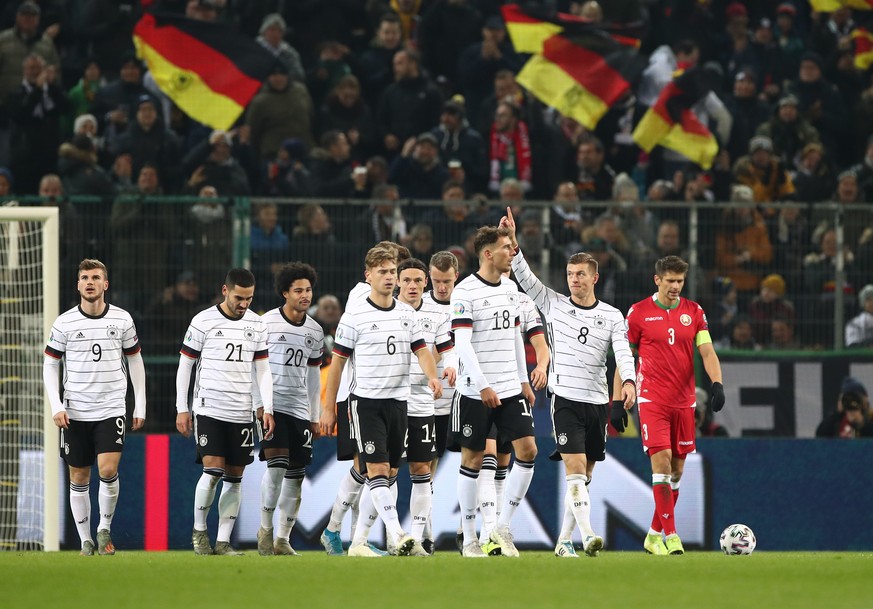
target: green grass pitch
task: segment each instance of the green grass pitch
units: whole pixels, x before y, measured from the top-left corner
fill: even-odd
[[[558,559],[548,552],[522,552],[521,559],[491,558],[472,561],[446,550],[428,558],[353,559],[308,552],[299,557],[261,557],[253,550],[241,557],[196,557],[190,552],[119,552],[115,557],[80,557],[76,552],[42,553],[0,552],[0,606],[11,609],[101,607],[107,608],[264,609],[275,607],[352,609],[377,608],[454,608],[597,609],[716,608],[815,609],[870,608],[873,604],[873,553],[791,553],[757,552],[751,556],[725,556],[715,552],[692,552],[680,557],[653,557],[640,553],[604,551],[599,558]]]

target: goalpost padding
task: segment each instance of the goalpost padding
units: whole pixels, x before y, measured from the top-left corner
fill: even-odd
[[[42,378],[43,349],[58,311],[59,295],[59,210],[54,207],[20,207],[6,203],[0,209],[0,550],[59,550],[59,486],[58,431],[53,421]]]

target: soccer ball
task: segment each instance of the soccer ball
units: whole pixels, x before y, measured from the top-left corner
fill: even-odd
[[[752,530],[747,526],[743,524],[731,524],[721,533],[720,540],[720,547],[724,554],[731,555],[749,555],[755,550],[756,544],[756,537]]]

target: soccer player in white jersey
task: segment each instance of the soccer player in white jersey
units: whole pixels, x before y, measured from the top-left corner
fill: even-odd
[[[443,384],[443,395],[434,403],[435,423],[436,452],[430,466],[431,480],[435,478],[438,464],[446,449],[451,430],[450,426],[452,403],[455,392],[454,386],[459,366],[457,351],[453,349],[438,360],[438,374]],[[429,264],[430,290],[423,295],[423,302],[437,304],[451,319],[451,295],[459,275],[457,257],[449,251],[440,251],[432,255]],[[435,543],[432,531],[432,518],[427,518],[422,545],[430,555],[434,552]],[[455,336],[451,332],[453,345]]]
[[[332,431],[336,418],[336,399],[342,372],[347,360],[354,354],[355,375],[352,380],[349,413],[361,460],[366,464],[368,484],[374,505],[395,544],[397,555],[410,555],[416,545],[416,541],[401,528],[396,509],[396,502],[389,489],[388,475],[395,474],[404,453],[407,428],[406,402],[410,389],[409,373],[412,354],[416,356],[435,398],[441,396],[441,384],[437,377],[434,359],[424,342],[412,308],[393,299],[393,292],[397,282],[396,250],[377,247],[370,250],[365,258],[366,276],[372,290],[365,305],[354,311],[346,310],[337,329],[333,360],[328,374],[326,398],[320,421],[322,433]],[[362,530],[359,522],[348,556],[379,557],[366,543],[369,530]]]
[[[306,466],[312,462],[312,440],[317,437],[320,412],[320,366],[323,354],[324,332],[320,324],[305,313],[312,302],[313,288],[318,280],[315,269],[307,264],[296,262],[284,265],[275,278],[276,292],[285,300],[285,304],[264,314],[262,318],[267,327],[267,340],[273,384],[275,430],[272,438],[261,442],[260,459],[267,462],[267,469],[261,481],[261,524],[257,535],[259,555],[297,555],[288,540],[298,515]],[[274,540],[273,516],[278,504],[278,515]]]
[[[364,510],[368,510],[372,502],[364,485],[365,477],[357,451],[357,443],[351,432],[348,410],[349,387],[354,373],[354,358],[351,358],[343,370],[337,397],[336,425],[337,449],[337,460],[353,460],[353,465],[340,483],[328,523],[320,537],[320,541],[327,554],[338,556],[344,554],[340,532],[344,515],[351,509],[352,513],[351,522],[352,538],[356,530],[362,494],[367,494]],[[346,311],[365,304],[371,290],[369,281],[360,281],[353,287],[347,298]],[[411,257],[408,248],[390,241],[381,241],[374,246],[388,249],[395,252],[398,264]],[[397,494],[396,475],[389,479],[389,486],[396,500]],[[370,547],[375,553],[380,551],[374,546]],[[375,521],[376,516],[371,515],[371,521]]]
[[[192,368],[197,367],[193,399],[193,429],[198,461],[203,463],[203,473],[196,487],[194,499],[194,523],[192,539],[195,555],[238,555],[229,542],[241,501],[240,488],[244,469],[254,458],[254,429],[252,425],[253,390],[259,390],[263,407],[262,427],[265,439],[271,439],[274,430],[273,407],[273,382],[268,359],[267,328],[261,317],[249,310],[255,287],[255,278],[249,270],[235,267],[228,272],[222,290],[224,301],[194,316],[184,337],[176,380],[176,429],[187,438],[192,433],[192,418],[188,408],[188,393]],[[207,530],[207,515],[212,505],[219,480],[223,480],[219,506],[219,525],[214,551],[210,545]],[[257,375],[257,384],[253,387],[253,375]]]
[[[45,353],[43,375],[54,422],[61,431],[61,455],[68,465],[70,482],[70,507],[81,542],[81,555],[94,555],[95,546],[91,533],[91,502],[89,493],[91,468],[96,458],[100,480],[98,496],[100,519],[97,529],[97,553],[110,556],[116,552],[109,533],[119,494],[118,468],[125,440],[128,373],[134,390],[133,432],[143,427],[146,415],[145,372],[135,326],[129,313],[105,302],[105,292],[109,286],[107,268],[97,259],[85,259],[79,264],[77,288],[80,295],[80,304],[60,315],[53,324]],[[64,359],[63,402],[60,397],[59,364]]]
[[[408,424],[407,457],[412,485],[410,508],[412,520],[410,534],[429,554],[433,552],[432,542],[430,548],[424,548],[424,530],[430,515],[432,504],[431,478],[431,462],[436,453],[434,410],[434,398],[427,382],[427,378],[417,362],[412,362],[410,376],[410,394],[407,403]],[[453,347],[450,331],[450,316],[444,307],[431,301],[426,303],[423,298],[427,282],[427,267],[420,261],[413,258],[398,264],[399,301],[415,309],[415,317],[428,348],[437,352],[442,359]],[[450,367],[443,370],[442,375],[450,385],[454,385],[457,370]]]
[[[511,444],[498,436],[496,426],[493,424],[486,443],[482,466],[477,480],[479,508],[482,521],[479,537],[480,544],[485,552],[491,555],[501,554],[499,546],[490,540],[490,534],[496,525],[504,499],[505,482],[511,459]],[[542,319],[533,301],[524,293],[519,292],[519,310],[520,328],[525,344],[530,343],[535,352],[536,364],[530,375],[531,388],[538,391],[546,386],[550,357],[549,348],[545,339]],[[508,272],[503,274],[511,278]]]
[[[516,227],[511,209],[507,207],[507,215],[502,218],[501,226],[508,229],[512,244],[516,251],[512,266],[521,287],[533,300],[547,318],[553,356],[548,385],[552,394],[552,415],[558,453],[565,464],[567,486],[563,524],[554,553],[560,557],[577,557],[572,541],[573,529],[578,525],[582,535],[584,552],[594,557],[603,546],[603,539],[592,530],[590,522],[590,502],[587,486],[590,482],[596,462],[605,460],[606,430],[609,420],[610,398],[607,376],[607,356],[611,346],[617,363],[616,383],[621,385],[621,397],[625,410],[633,406],[636,398],[635,388],[634,359],[627,340],[627,323],[619,310],[597,299],[594,288],[599,277],[597,260],[587,252],[571,255],[567,264],[568,297],[545,286],[534,274],[520,251],[515,236]]]
[[[490,539],[500,545],[503,556],[518,557],[518,551],[513,542],[510,526],[512,516],[528,490],[533,475],[536,452],[532,406],[535,397],[528,381],[518,310],[519,293],[516,285],[502,274],[510,270],[514,251],[506,229],[482,226],[474,236],[474,246],[479,259],[479,271],[460,282],[452,293],[452,325],[461,365],[458,375],[452,425],[455,436],[463,451],[458,481],[458,493],[463,521],[463,556],[468,557],[486,557],[476,536],[477,482],[487,438],[493,422],[501,436],[512,443],[516,461],[507,483],[505,503]]]

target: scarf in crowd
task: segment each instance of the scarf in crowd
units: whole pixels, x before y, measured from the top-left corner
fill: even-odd
[[[506,178],[515,178],[524,183],[531,184],[531,150],[528,129],[524,122],[519,121],[515,130],[511,132],[499,132],[492,125],[490,140],[490,158],[491,162],[489,182],[489,188],[495,191],[499,189],[500,182]]]

